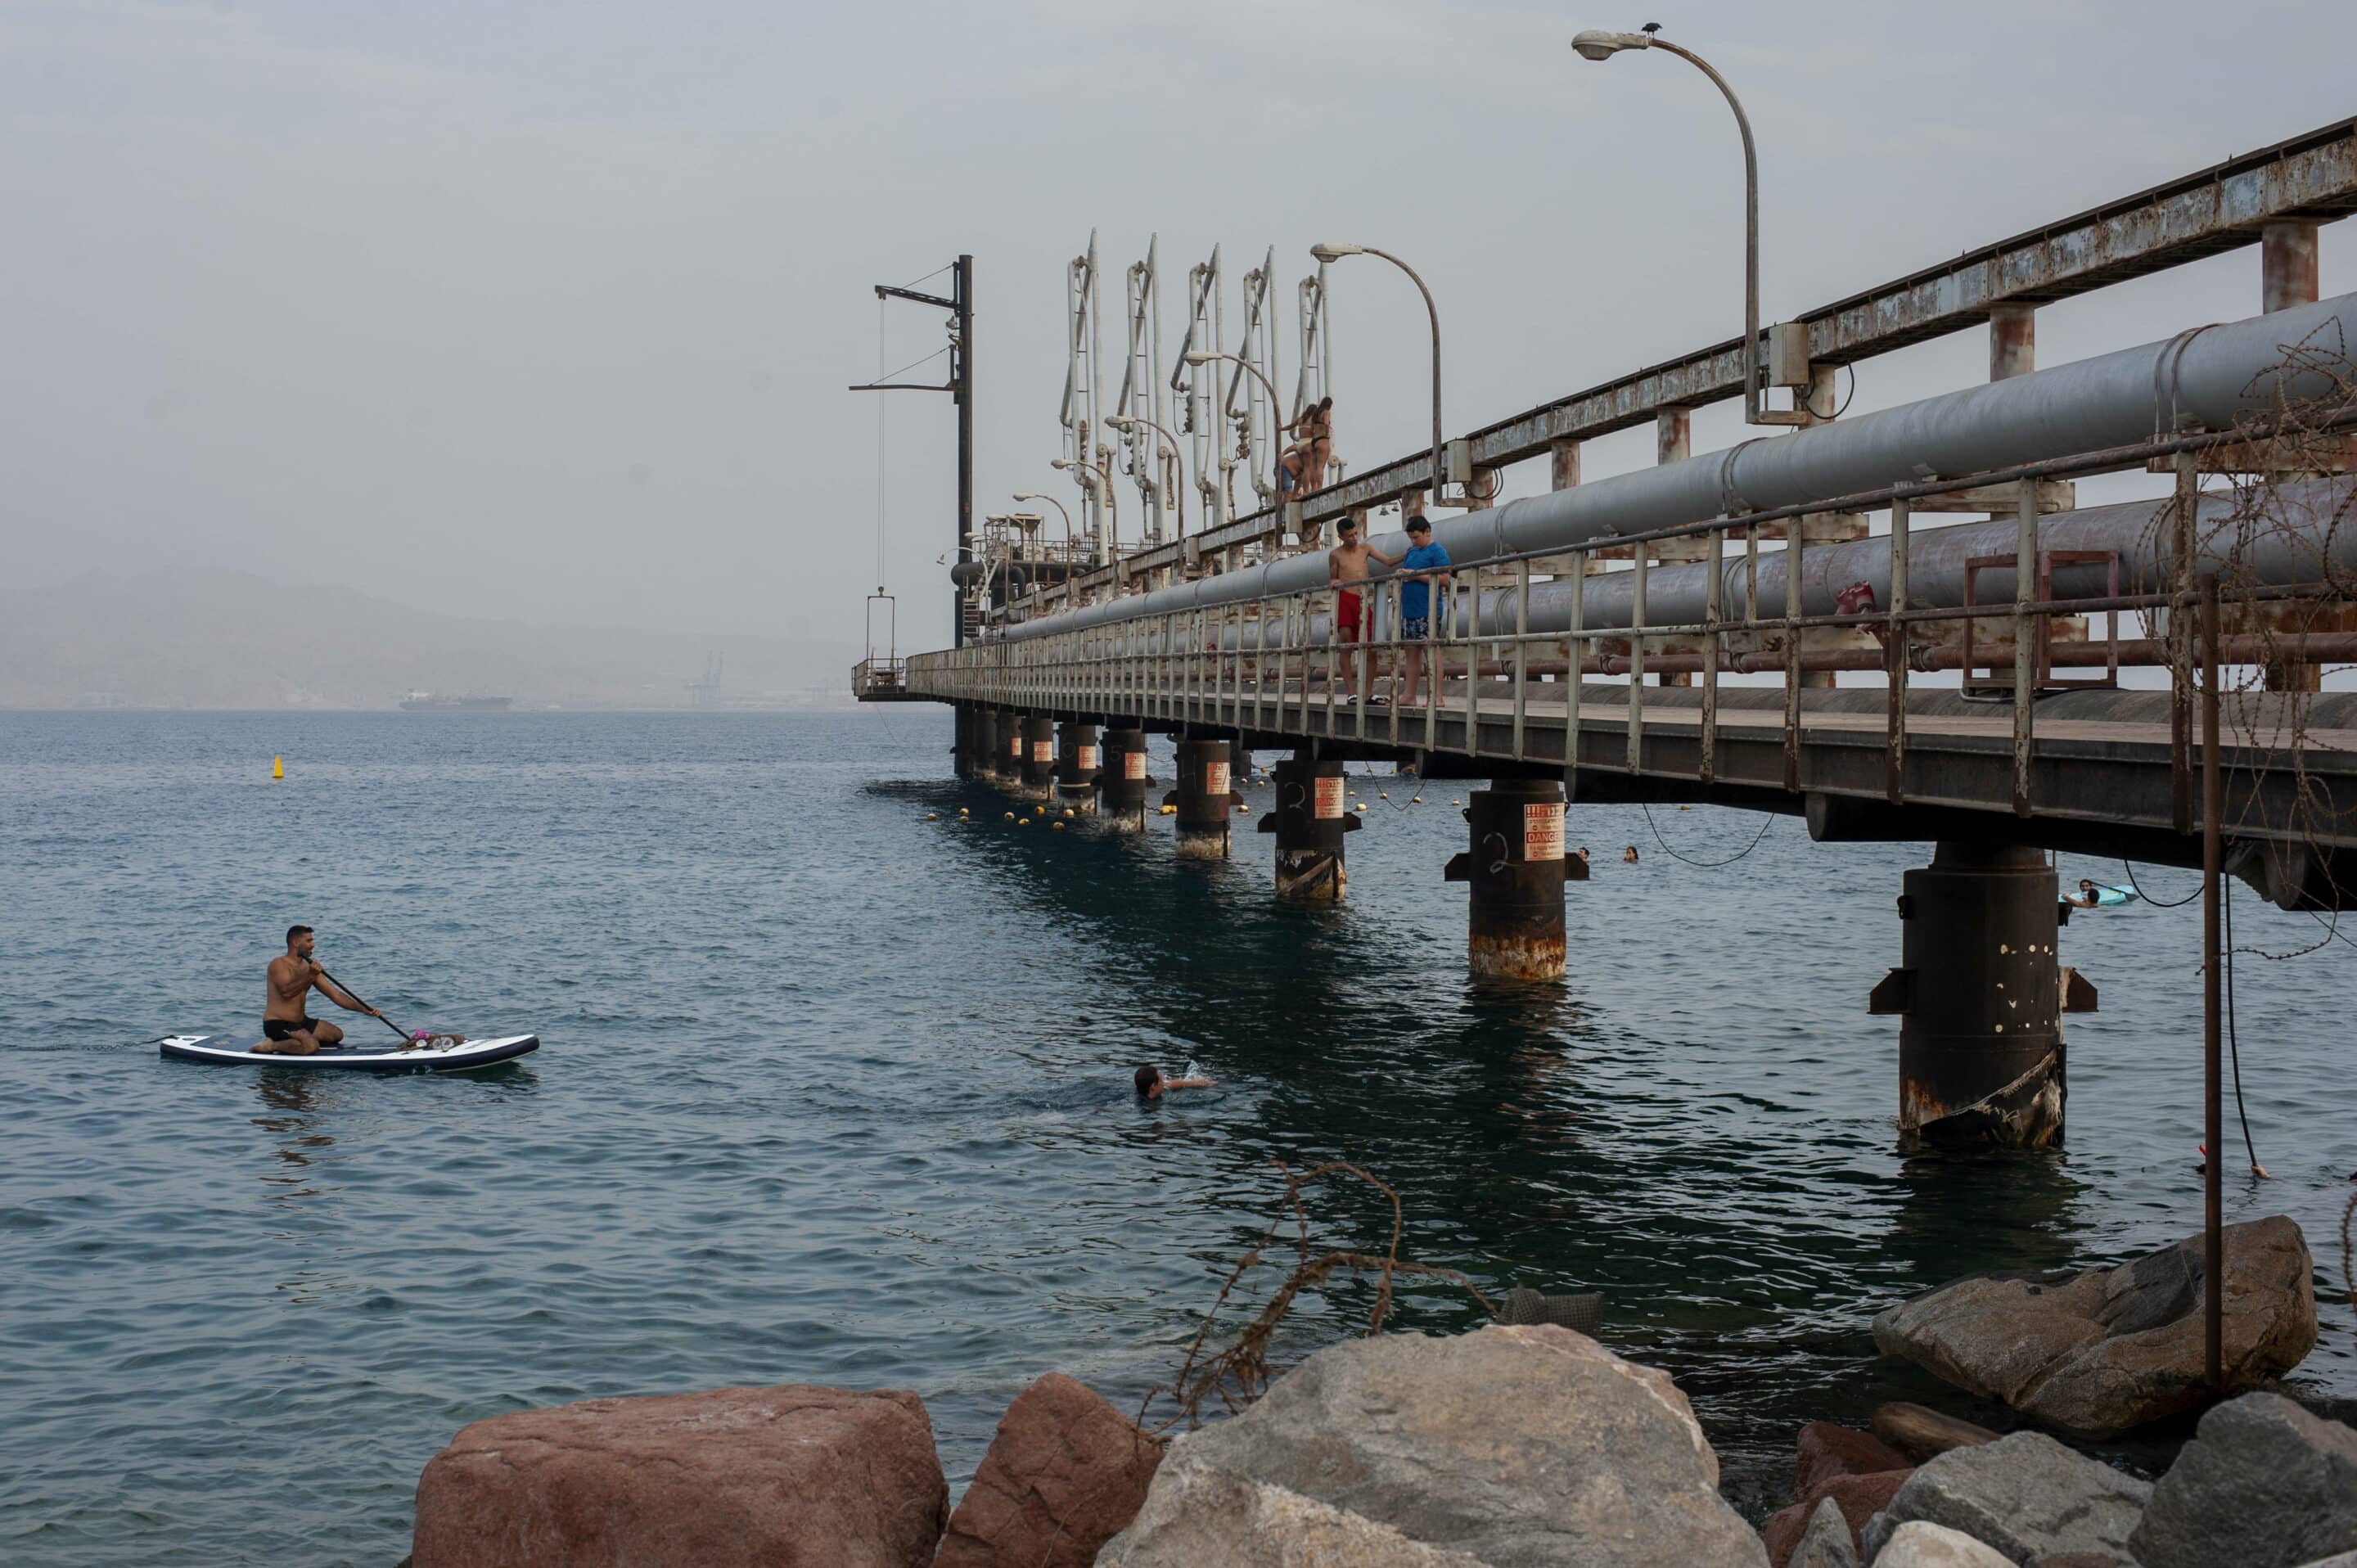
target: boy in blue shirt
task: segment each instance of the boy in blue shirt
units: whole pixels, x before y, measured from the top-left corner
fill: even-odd
[[[1423,664],[1423,650],[1418,644],[1431,637],[1431,582],[1450,582],[1450,559],[1445,548],[1434,541],[1428,518],[1419,513],[1409,518],[1405,526],[1411,547],[1400,560],[1402,630],[1404,639],[1406,683],[1404,703],[1413,706],[1416,702]],[[1437,702],[1439,682],[1436,678],[1433,697]]]

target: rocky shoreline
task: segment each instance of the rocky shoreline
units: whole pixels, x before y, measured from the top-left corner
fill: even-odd
[[[1163,1442],[1072,1379],[1049,1372],[1015,1400],[955,1510],[918,1395],[791,1385],[580,1403],[498,1416],[466,1427],[425,1469],[418,1488],[413,1568],[783,1564],[802,1568],[2357,1568],[2357,1432],[2261,1386],[2213,1405],[2158,1481],[2132,1476],[2030,1427],[2003,1434],[1916,1404],[1883,1405],[1867,1430],[1813,1422],[1797,1433],[1792,1502],[1755,1530],[1721,1496],[1717,1454],[1673,1380],[1563,1326],[1499,1323],[1455,1336],[1381,1333],[1326,1348],[1281,1376],[1243,1413]],[[2202,1398],[2182,1373],[2189,1320],[2199,1370],[2199,1246],[2190,1299],[2183,1246],[2085,1274],[1962,1280],[1889,1309],[1877,1319],[1878,1342],[2046,1425],[2083,1433],[2125,1431]],[[2240,1385],[2265,1384],[2314,1345],[2315,1306],[2306,1244],[2290,1220],[2268,1219],[2229,1231],[2230,1363]]]

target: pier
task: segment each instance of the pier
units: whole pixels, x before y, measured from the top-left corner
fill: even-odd
[[[1479,976],[1546,983],[1579,964],[1565,919],[1587,868],[1565,855],[1565,818],[1587,801],[1702,802],[1803,817],[1816,842],[1931,841],[1934,854],[1894,890],[1904,934],[1888,977],[1856,1004],[1899,1018],[1900,1127],[1922,1146],[2060,1144],[2068,1088],[2062,1015],[2099,1005],[2098,983],[2063,962],[2067,918],[2048,850],[2205,868],[2213,931],[2220,878],[2235,875],[2285,909],[2343,910],[2357,889],[2357,693],[2322,692],[2322,667],[2357,658],[2357,531],[2350,528],[2357,296],[2318,298],[2318,227],[2357,208],[2357,122],[2343,122],[2015,237],[1729,342],[1711,345],[1345,478],[1330,469],[1291,495],[1249,473],[1269,506],[1227,518],[1200,471],[1201,525],[1164,538],[1177,443],[1136,472],[1158,491],[1135,549],[1116,542],[1096,502],[1114,489],[1083,353],[1096,242],[1074,267],[1074,378],[1065,413],[1085,526],[1050,542],[1028,514],[997,518],[958,570],[960,646],[858,667],[862,698],[954,703],[959,776],[1085,801],[1101,821],[1138,829],[1166,804],[1183,854],[1236,854],[1232,781],[1275,751],[1275,807],[1255,825],[1272,842],[1275,897],[1316,901],[1347,897],[1345,762],[1388,762],[1425,779],[1470,779],[1465,850],[1433,875],[1468,885],[1468,966]],[[2039,306],[2241,246],[2257,250],[2252,317],[2042,371],[2035,363]],[[1338,637],[1327,524],[1426,513],[1451,563],[1417,638],[1395,574],[1375,574],[1363,632]],[[1942,334],[1977,328],[1989,336],[1988,383],[1847,419],[1832,396],[1836,369]],[[1581,442],[1650,421],[1659,431],[1657,467],[1582,484]],[[1774,435],[1693,455],[1691,410],[1738,397]],[[2075,481],[2124,471],[2167,476],[2166,495],[2082,510]],[[1265,408],[1231,402],[1247,464],[1275,462]],[[1187,365],[1235,359],[1274,400],[1275,381],[1250,353],[1239,358],[1189,332]],[[1502,468],[1543,459],[1549,490],[1501,504]],[[1157,794],[1144,750],[1150,733],[1176,738],[1178,777]],[[1319,247],[1310,349],[1329,331],[1325,265],[1357,247]],[[1150,445],[1159,401],[1103,423]],[[1424,700],[1407,702],[1401,680],[1411,650],[1426,663]],[[1303,375],[1296,414],[1327,381]]]

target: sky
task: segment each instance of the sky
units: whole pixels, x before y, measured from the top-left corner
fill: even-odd
[[[1566,46],[1579,27],[1658,22],[1737,84],[1760,142],[1765,314],[1772,320],[2357,111],[2346,69],[2357,11],[2338,3],[1768,4],[1649,0],[1636,10],[1395,0],[813,5],[745,0],[0,0],[0,192],[12,220],[0,262],[0,580],[32,588],[88,574],[234,568],[327,596],[343,588],[459,617],[860,640],[880,553],[904,652],[946,643],[955,424],[946,397],[903,392],[880,399],[845,388],[942,347],[939,313],[873,295],[976,256],[977,516],[1025,489],[1075,493],[1047,464],[1060,451],[1065,264],[1098,230],[1114,337],[1122,271],[1158,232],[1173,352],[1186,267],[1221,243],[1232,281],[1274,244],[1286,308],[1316,241],[1377,244],[1414,262],[1439,304],[1452,434],[1737,333],[1741,320],[1740,159],[1730,117],[1707,81],[1663,54],[1583,62]],[[1361,468],[1418,447],[1428,429],[1427,327],[1407,280],[1368,259],[1333,269],[1338,454]],[[2050,365],[2257,311],[2255,247],[2041,311],[2039,360]],[[1977,330],[1867,362],[1853,406],[1860,413],[1986,379]],[[1652,461],[1642,429],[1589,445],[1588,478]],[[2326,228],[2324,292],[2357,289],[2357,241]],[[1697,453],[1738,438],[1732,403],[1696,415]],[[1544,487],[1543,463],[1510,475],[1511,494]]]

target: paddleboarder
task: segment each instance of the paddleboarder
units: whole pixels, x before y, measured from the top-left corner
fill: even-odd
[[[287,929],[285,953],[269,962],[266,972],[266,994],[263,1026],[265,1040],[253,1048],[256,1053],[308,1056],[340,1044],[345,1037],[338,1025],[312,1020],[306,1009],[307,996],[314,985],[330,1001],[345,1010],[382,1018],[382,1014],[335,984],[313,959],[314,939],[312,927],[297,924]]]

